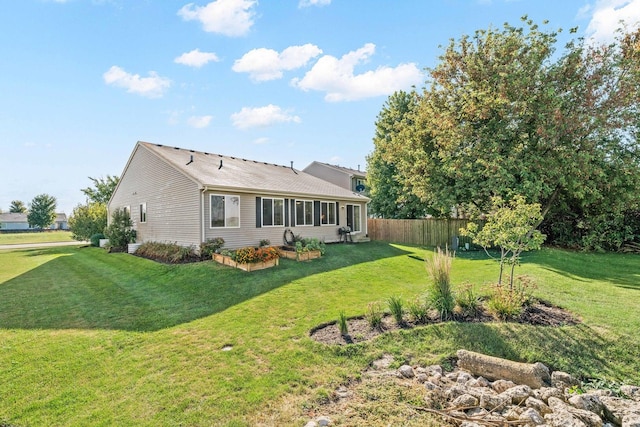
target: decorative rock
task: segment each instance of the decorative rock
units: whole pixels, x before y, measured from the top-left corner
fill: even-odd
[[[436,373],[429,377],[429,381],[430,381],[437,384],[438,383],[441,381],[443,375]]]
[[[554,413],[546,414],[544,417],[545,422],[551,427],[586,427],[586,424],[576,418],[568,412],[552,412]]]
[[[554,371],[551,375],[551,383],[554,387],[564,389],[562,388],[567,388],[580,385],[580,382],[569,374],[561,371]]]
[[[457,354],[458,358],[458,366],[476,375],[481,375],[490,380],[504,379],[513,381],[519,384],[524,384],[534,388],[544,387],[550,383],[549,369],[541,363],[527,364],[494,357],[464,350],[458,350]]]
[[[551,409],[542,401],[533,397],[530,397],[526,399],[525,404],[526,407],[535,409],[538,412],[542,415],[544,415],[548,413],[551,413]]]
[[[589,411],[572,407],[560,399],[551,396],[548,401],[549,406],[555,415],[556,414],[568,413],[588,427],[602,427],[603,423],[602,419],[597,415]]]
[[[496,392],[501,393],[517,385],[514,382],[500,379],[495,381],[494,381],[491,386]]]
[[[456,381],[460,384],[465,384],[472,379],[472,377],[469,373],[465,372],[459,372]]]
[[[483,427],[482,425],[475,422],[467,421],[465,421],[460,424],[460,427]]]
[[[443,375],[443,370],[441,366],[439,365],[431,365],[424,368],[426,369],[426,370],[429,375],[433,376],[437,374],[442,375]]]
[[[491,384],[488,380],[481,376],[476,379],[472,379],[467,382],[466,385],[470,387],[480,387],[484,388],[492,386],[491,385]]]
[[[478,405],[478,399],[475,397],[469,394],[464,394],[454,399],[451,403],[451,405],[456,408],[464,408],[473,407]]]
[[[626,385],[624,385],[620,387],[620,391],[625,395],[636,401],[640,401],[640,387],[636,386]]]
[[[493,395],[485,394],[481,396],[479,406],[489,411],[500,410],[504,409],[510,401],[507,397],[499,395]]]
[[[426,381],[424,384],[425,388],[430,391],[436,390],[440,388],[439,386],[430,381]]]
[[[594,394],[588,393],[572,396],[568,399],[568,403],[575,407],[575,408],[589,411],[602,416],[603,410],[603,405],[601,401],[599,396]]]
[[[516,405],[520,405],[523,402],[529,397],[531,396],[532,392],[531,388],[526,385],[518,385],[507,390],[499,394],[503,396],[507,399],[512,403]]]
[[[556,388],[550,387],[544,387],[534,391],[534,397],[548,404],[549,397],[555,397],[561,399],[565,396],[562,391]]]
[[[541,416],[539,412],[532,408],[528,408],[519,416],[518,421],[522,421],[524,423],[532,425],[541,425],[545,423],[545,419]]]
[[[428,380],[428,376],[424,373],[417,373],[416,376],[416,381],[420,383],[423,383],[427,381]]]
[[[399,374],[406,378],[413,378],[415,375],[414,371],[412,367],[408,365],[402,365],[399,369]]]
[[[304,427],[318,427],[318,424],[314,421],[313,420],[308,422],[307,422]]]
[[[331,423],[331,419],[325,416],[321,416],[315,419],[319,427],[325,427],[330,425]]]
[[[485,417],[490,413],[483,408],[477,407],[476,408],[472,408],[465,411],[467,415],[467,416],[472,417],[480,418]]]
[[[445,397],[450,400],[453,400],[462,395],[467,394],[467,390],[463,387],[458,385],[457,385],[450,387],[445,393]]]
[[[519,410],[521,408],[515,407],[511,407],[502,412],[502,416],[509,421],[516,421],[520,420],[520,417],[523,411]]]
[[[635,401],[613,397],[604,396],[599,398],[603,405],[603,409],[604,415],[608,421],[610,421],[616,425],[621,425],[625,427],[635,425],[634,423],[640,424],[640,403]]]

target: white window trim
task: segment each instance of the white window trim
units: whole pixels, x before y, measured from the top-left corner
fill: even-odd
[[[139,217],[140,223],[146,223],[147,221],[147,206],[146,202],[139,204],[139,210],[140,208]]]
[[[314,225],[314,201],[312,200],[295,199],[294,209],[295,213],[295,226],[298,227],[313,227]],[[297,220],[297,204],[298,202],[302,202],[303,206],[303,216],[304,218],[306,213],[304,207],[306,202],[307,203],[311,203],[311,223],[309,224],[299,224]]]
[[[208,220],[209,229],[215,230],[226,229],[235,229],[241,227],[241,198],[239,195],[231,194],[218,194],[210,193],[209,196],[209,222]],[[225,202],[227,197],[238,197],[238,226],[231,226],[227,225],[227,221],[226,208],[224,215],[224,222],[225,222],[224,226],[216,227],[212,226],[212,204],[211,202],[213,197],[225,197]]]
[[[337,217],[339,213],[336,208],[336,201],[320,201],[320,226],[336,226],[338,222],[338,218]],[[329,213],[329,206],[333,204],[334,212],[334,222],[332,223],[327,222],[326,224],[322,224],[322,206],[323,204],[327,204],[327,216]],[[328,222],[328,217],[327,220]]]
[[[348,211],[348,206],[352,206],[352,211],[354,211],[357,206],[360,210],[360,226],[361,230],[357,231],[351,230],[351,234],[357,234],[362,232],[362,222],[363,224],[362,217],[362,213],[363,209],[361,204],[347,204],[347,209],[346,207],[345,211]],[[347,216],[345,219],[348,224],[348,222],[349,218]],[[354,216],[354,222],[355,220],[355,214]]]
[[[285,207],[284,198],[268,197],[263,197],[261,200],[261,204],[262,212],[261,219],[262,227],[265,228],[279,227],[281,228],[285,227]],[[271,200],[272,206],[272,222],[275,222],[275,200],[282,200],[282,225],[278,225],[274,224],[270,225],[264,225],[264,204],[265,200]]]

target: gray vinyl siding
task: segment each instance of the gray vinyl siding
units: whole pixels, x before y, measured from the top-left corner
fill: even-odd
[[[312,175],[334,184],[339,186],[343,188],[351,190],[351,179],[349,175],[343,172],[329,167],[313,163],[303,170]]]
[[[138,144],[122,176],[117,189],[109,205],[110,214],[116,209],[129,205],[134,226],[137,231],[137,242],[155,241],[176,243],[187,246],[194,245],[198,246],[201,241],[201,219],[200,192],[198,184],[143,147]],[[146,202],[146,223],[140,223],[140,210],[139,205]]]
[[[351,201],[338,201],[339,205],[338,213],[339,225],[305,226],[298,226],[292,227],[290,221],[288,226],[256,227],[256,197],[280,198],[291,199],[287,196],[279,196],[255,194],[244,194],[217,191],[205,193],[205,235],[206,239],[221,237],[225,240],[224,248],[233,249],[248,246],[257,246],[262,239],[269,239],[272,245],[282,245],[285,229],[291,229],[294,234],[307,238],[317,238],[327,243],[339,241],[338,229],[346,225],[346,204],[359,204],[361,208],[361,223],[366,224],[366,203],[355,203]],[[240,196],[240,228],[210,228],[210,194],[223,195],[227,194]],[[310,198],[304,198],[304,200],[321,200]],[[362,235],[366,234],[364,225]],[[337,202],[329,200],[322,199],[322,201]]]

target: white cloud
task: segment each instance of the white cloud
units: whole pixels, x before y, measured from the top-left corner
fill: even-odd
[[[272,49],[260,48],[251,50],[235,61],[232,69],[236,72],[245,72],[249,73],[251,79],[255,81],[264,81],[278,79],[283,76],[283,71],[296,69],[306,65],[311,59],[316,57],[322,53],[322,50],[313,44],[306,44],[301,46],[291,46],[285,49],[280,53]]]
[[[375,44],[369,43],[357,50],[347,53],[339,59],[330,55],[326,55],[319,59],[310,71],[301,79],[295,79],[291,80],[292,85],[305,91],[314,90],[326,92],[325,100],[330,102],[355,100],[384,95],[389,95],[398,90],[405,89],[422,81],[423,77],[422,73],[414,63],[401,64],[393,68],[385,66],[360,74],[354,74],[355,66],[367,60],[375,51]]]
[[[246,129],[256,127],[264,127],[279,123],[284,123],[289,122],[300,123],[301,121],[300,117],[292,115],[273,104],[266,105],[268,106],[254,108],[244,107],[238,112],[231,115],[231,119],[235,127],[241,129]]]
[[[154,71],[149,72],[149,77],[141,77],[140,75],[128,73],[120,67],[116,66],[112,66],[108,71],[103,74],[103,78],[106,84],[124,88],[129,92],[151,98],[157,98],[162,96],[165,90],[171,86],[171,80],[167,78],[161,77]]]
[[[247,34],[253,24],[253,19],[255,12],[251,9],[258,2],[254,0],[216,0],[204,6],[196,6],[192,3],[185,5],[178,11],[178,15],[182,17],[185,21],[196,20],[202,23],[204,31],[222,34],[231,37],[243,36]]]
[[[199,68],[211,61],[215,62],[219,62],[219,58],[215,53],[209,52],[201,52],[198,48],[191,51],[184,53],[178,57],[175,58],[173,62],[193,67]]]
[[[332,0],[300,0],[298,6],[300,8],[308,7],[313,6],[325,6],[330,4]]]
[[[615,30],[620,27],[620,21],[622,20],[632,28],[636,28],[640,22],[640,0],[597,0],[595,5],[581,8],[579,14],[591,13],[592,15],[586,30],[587,36],[592,40],[599,43],[608,43],[613,41],[615,36]]]
[[[265,137],[261,137],[254,140],[253,143],[257,145],[264,144],[268,142],[269,142],[269,138]]]
[[[192,116],[187,119],[187,124],[192,127],[197,128],[204,128],[208,126],[213,118],[214,117],[210,115],[206,115],[204,116]]]

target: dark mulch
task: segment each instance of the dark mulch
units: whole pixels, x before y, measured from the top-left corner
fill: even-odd
[[[310,337],[320,343],[335,345],[344,345],[363,342],[373,339],[383,333],[403,329],[411,329],[418,326],[440,323],[440,318],[433,312],[428,321],[420,324],[411,322],[407,322],[402,325],[398,325],[390,314],[383,318],[381,329],[372,329],[364,316],[348,319],[348,336],[341,336],[336,321],[325,323],[317,326],[310,331]],[[519,318],[511,321],[529,325],[555,327],[578,324],[579,320],[568,311],[544,301],[539,301],[531,305],[527,306]],[[455,315],[453,321],[460,322],[492,322],[499,321],[481,308],[475,316],[469,316]]]

